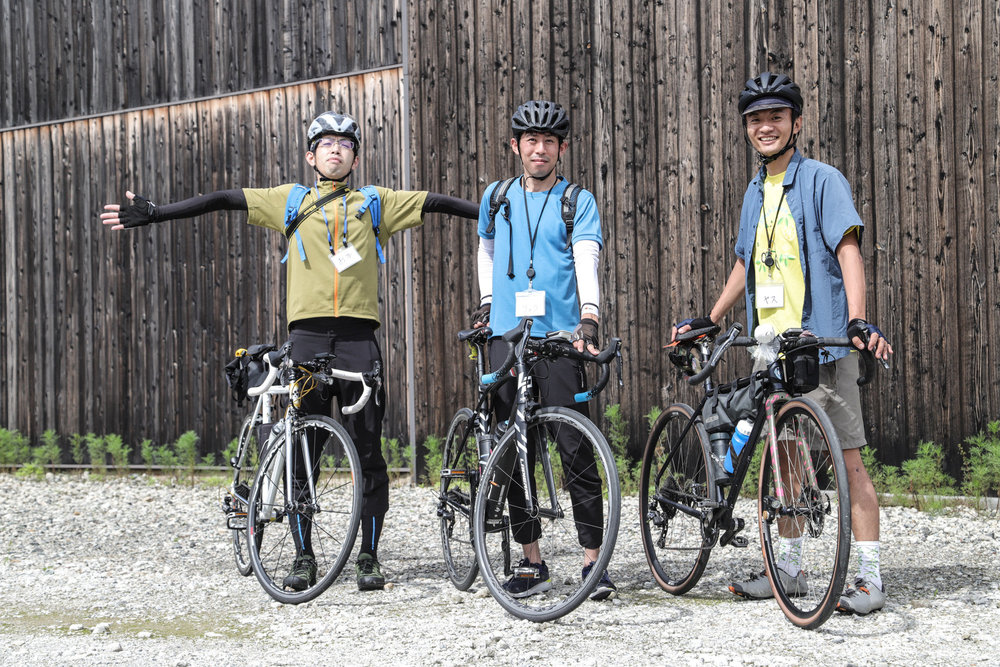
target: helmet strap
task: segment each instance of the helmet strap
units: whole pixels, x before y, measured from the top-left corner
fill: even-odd
[[[790,150],[794,149],[797,139],[798,133],[795,132],[784,147],[777,152],[769,156],[758,153],[758,158],[761,164],[765,166],[776,160]]]

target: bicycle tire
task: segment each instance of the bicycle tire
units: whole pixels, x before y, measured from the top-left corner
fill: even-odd
[[[475,487],[478,482],[478,449],[473,426],[475,415],[470,408],[462,408],[454,416],[449,427],[443,449],[442,466],[450,472],[441,474],[438,510],[443,553],[451,582],[458,590],[466,591],[479,573],[473,541],[473,533],[471,520]]]
[[[558,508],[562,513],[552,512],[555,516],[540,516],[539,544],[543,563],[547,565],[553,587],[544,593],[514,598],[503,585],[513,573],[513,562],[522,558],[521,546],[512,539],[514,532],[525,529],[530,522],[521,522],[510,510],[517,505],[509,496],[497,505],[485,491],[491,486],[509,488],[513,479],[520,479],[520,472],[509,470],[506,459],[517,447],[515,429],[509,429],[496,446],[483,471],[475,501],[473,518],[474,542],[481,575],[491,594],[506,611],[519,618],[536,622],[548,621],[565,615],[582,603],[596,587],[612,556],[619,528],[621,496],[614,456],[605,438],[589,419],[569,408],[555,407],[537,410],[528,420],[529,447],[551,453],[557,451],[556,438],[579,438],[580,446],[576,457],[551,456],[556,505],[552,505],[549,498],[540,497],[538,506],[544,509]],[[599,553],[586,579],[582,579],[583,551],[578,531],[581,527],[600,536]],[[548,489],[540,456],[536,455],[532,475],[540,492]],[[591,488],[570,495],[568,468],[575,481],[589,475]],[[487,512],[495,507],[502,511],[498,529],[488,529]],[[579,528],[574,519],[586,502],[591,504],[591,524],[582,519]],[[592,463],[583,452],[586,447],[593,452]],[[594,519],[597,506],[601,516]],[[558,457],[558,474],[554,466]]]
[[[238,520],[241,514],[245,523],[248,517],[248,505],[250,492],[256,473],[260,450],[258,440],[257,427],[260,423],[260,417],[248,416],[242,424],[238,440],[238,458],[233,475],[233,482],[230,490],[231,504]],[[246,527],[232,529],[234,556],[238,572],[243,576],[249,576],[252,572],[252,565]]]
[[[815,629],[824,623],[833,612],[844,588],[850,551],[851,527],[850,501],[846,467],[838,438],[826,413],[812,400],[802,397],[788,400],[778,411],[775,422],[776,441],[767,440],[774,448],[764,453],[760,470],[758,508],[761,543],[766,569],[776,601],[784,614],[794,625],[807,629]],[[788,538],[801,537],[801,567],[807,584],[803,587],[786,576],[787,588],[778,571],[781,561],[781,532]],[[777,475],[788,482],[785,493],[779,494],[776,488],[773,455],[783,470]]]
[[[263,457],[251,494],[247,527],[251,534],[251,560],[253,572],[264,589],[272,598],[285,604],[299,604],[313,599],[329,587],[340,573],[352,552],[358,529],[362,504],[362,477],[360,459],[351,439],[342,426],[328,417],[313,415],[299,420],[293,435],[297,446],[301,441],[313,442],[311,457],[316,470],[314,481],[316,496],[310,499],[308,491],[289,491],[287,487],[284,434],[274,438]],[[293,515],[298,526],[311,541],[316,565],[315,581],[303,590],[293,590],[284,583],[295,562],[297,550],[292,532]],[[293,447],[293,456],[301,456],[301,446]],[[290,512],[295,506],[306,511]]]
[[[695,586],[703,574],[713,545],[705,536],[702,520],[663,501],[670,500],[694,509],[714,497],[714,481],[710,479],[709,441],[703,425],[698,421],[684,432],[694,412],[689,405],[677,403],[666,409],[656,420],[645,445],[640,473],[639,506],[642,543],[647,562],[656,581],[662,589],[674,595],[682,595]]]

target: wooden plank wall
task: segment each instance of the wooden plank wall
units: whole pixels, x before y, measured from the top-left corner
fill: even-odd
[[[549,0],[537,3],[456,1],[428,16],[411,0],[408,45],[412,65],[410,107],[415,139],[410,148],[414,185],[478,197],[489,183],[519,170],[508,145],[510,113],[525,98],[552,98],[570,107],[574,129],[562,173],[592,189],[602,210],[605,239],[601,275],[604,306],[602,333],[618,333],[627,342],[626,384],[607,390],[600,404],[621,402],[639,442],[646,436],[644,413],[667,400],[694,396],[678,382],[660,349],[674,320],[708,311],[730,271],[741,196],[755,168],[734,105],[745,78],[764,69],[788,72],[804,88],[806,118],[799,145],[804,153],[840,168],[852,184],[856,205],[867,225],[863,246],[868,269],[868,315],[888,332],[897,350],[895,364],[865,395],[868,429],[884,460],[894,462],[911,456],[922,438],[952,446],[1000,415],[1000,225],[998,215],[998,54],[1000,9],[985,0],[925,0],[906,4],[830,3],[814,0],[744,2],[711,0],[677,3]],[[415,240],[418,274],[415,278],[417,349],[427,350],[417,367],[418,432],[443,432],[454,396],[471,397],[470,363],[452,337],[478,301],[474,257],[477,238],[471,224],[427,230]],[[953,448],[948,466],[955,472],[959,464]]]
[[[313,176],[304,159],[304,134],[310,120],[324,109],[352,110],[365,128],[362,166],[355,172],[356,183],[398,184],[402,175],[400,67],[368,73],[220,98],[158,107],[0,133],[0,190],[3,194],[0,290],[6,294],[0,356],[6,388],[0,408],[0,425],[19,428],[34,438],[50,427],[65,435],[75,432],[118,433],[134,444],[147,437],[160,444],[191,428],[202,437],[202,451],[222,451],[242,419],[225,386],[223,367],[236,347],[259,342],[284,340],[283,238],[246,225],[246,214],[225,212],[113,234],[97,220],[104,203],[122,201],[126,187],[163,203],[206,192],[235,187],[267,187],[291,181],[311,183]],[[403,290],[383,290],[381,342],[390,371],[389,433],[405,432],[405,335],[402,331]],[[398,285],[404,279],[402,242],[389,243],[382,285]]]
[[[599,403],[621,402],[641,443],[649,407],[692,395],[675,377],[660,349],[672,320],[706,311],[729,274],[739,203],[754,168],[734,106],[744,78],[766,68],[788,72],[803,85],[807,105],[801,150],[844,171],[866,229],[869,315],[889,333],[898,349],[894,366],[867,395],[867,422],[886,462],[910,456],[921,438],[952,445],[1000,415],[1000,221],[1000,116],[996,73],[1000,70],[1000,8],[985,0],[921,0],[903,5],[811,0],[703,0],[681,3],[545,0],[538,2],[371,3],[349,0],[321,4],[186,0],[0,2],[0,174],[4,306],[0,350],[8,390],[0,403],[1,423],[36,434],[43,430],[116,432],[161,440],[193,427],[218,448],[231,431],[229,403],[203,404],[219,394],[219,367],[234,342],[278,335],[283,316],[274,257],[271,237],[246,231],[237,216],[221,216],[113,237],[96,225],[100,205],[130,186],[167,200],[217,188],[305,178],[300,134],[309,117],[327,105],[344,105],[362,116],[370,151],[359,178],[398,187],[407,175],[413,187],[478,199],[489,182],[518,171],[508,144],[510,112],[530,97],[551,97],[571,107],[574,130],[563,173],[592,190],[601,206],[606,239],[603,257],[604,333],[621,335],[628,347],[625,385],[609,389]],[[387,434],[405,436],[402,324],[407,306],[415,316],[416,439],[443,431],[457,402],[472,395],[471,365],[453,338],[476,303],[474,224],[432,217],[413,237],[413,276],[401,272],[403,243],[393,243],[385,279],[385,351],[397,379]],[[400,64],[403,44],[408,51],[408,108],[402,109],[399,69],[326,81],[338,73]],[[403,286],[412,278],[414,303],[402,303]],[[400,146],[405,122],[413,140]]]
[[[0,0],[0,91],[0,127],[8,127],[213,96],[400,64],[401,17],[399,1],[339,0],[317,3],[255,0]]]

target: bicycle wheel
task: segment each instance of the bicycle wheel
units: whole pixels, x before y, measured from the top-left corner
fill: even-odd
[[[478,478],[478,449],[474,431],[474,413],[469,408],[462,408],[455,415],[448,430],[443,451],[438,511],[443,552],[450,579],[458,590],[468,590],[478,573],[470,518],[473,510],[472,501]]]
[[[257,469],[260,451],[257,432],[257,428],[261,419],[250,416],[245,419],[241,428],[238,441],[238,459],[235,466],[232,486],[230,491],[231,501],[230,525],[242,526],[232,529],[233,548],[237,569],[242,576],[249,576],[252,572],[250,549],[247,542],[247,528],[248,504],[252,485]]]
[[[482,576],[491,594],[505,610],[522,619],[540,622],[560,617],[577,607],[596,587],[611,558],[617,536],[620,514],[620,490],[614,458],[606,439],[589,420],[576,411],[556,407],[537,410],[528,422],[529,484],[537,490],[534,518],[526,512],[522,476],[516,461],[517,442],[514,429],[508,430],[497,444],[483,472],[474,504],[474,545]],[[524,592],[511,591],[506,584],[516,578],[537,579],[536,593],[520,597]],[[522,546],[537,539],[543,568],[524,562]],[[599,550],[587,577],[583,579],[584,547]]]
[[[762,458],[758,509],[762,549],[768,575],[779,606],[793,624],[808,629],[819,627],[833,612],[844,587],[850,550],[851,521],[849,492],[846,468],[839,442],[827,415],[811,400],[803,397],[788,401],[779,410],[775,424],[776,439]]]
[[[352,551],[360,520],[362,497],[362,478],[359,458],[352,441],[342,426],[328,417],[314,415],[300,419],[292,436],[291,461],[286,461],[285,435],[275,438],[265,454],[251,492],[248,521],[251,538],[251,562],[254,573],[264,589],[274,599],[287,604],[297,604],[311,600],[324,591],[340,573]],[[307,553],[313,556],[314,572],[298,576],[291,573]],[[293,488],[289,488],[286,469],[290,463],[293,474]],[[307,482],[311,463],[314,496]]]
[[[686,593],[698,582],[704,571],[713,546],[711,539],[706,539],[701,512],[708,512],[705,503],[715,496],[714,483],[709,479],[708,438],[700,421],[692,424],[693,408],[684,404],[674,404],[662,413],[654,424],[644,450],[640,476],[639,504],[641,533],[644,552],[654,578],[665,591],[675,595]]]

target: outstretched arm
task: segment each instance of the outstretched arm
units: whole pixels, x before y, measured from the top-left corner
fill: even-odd
[[[219,210],[247,210],[247,202],[242,189],[220,191],[194,197],[178,202],[158,206],[146,199],[129,191],[125,193],[130,205],[110,204],[104,206],[105,211],[100,217],[104,225],[110,225],[112,230],[121,230],[173,219],[192,217]]]
[[[479,204],[468,200],[432,192],[428,192],[422,210],[423,214],[434,212],[443,213],[471,219],[478,219],[479,215]]]

